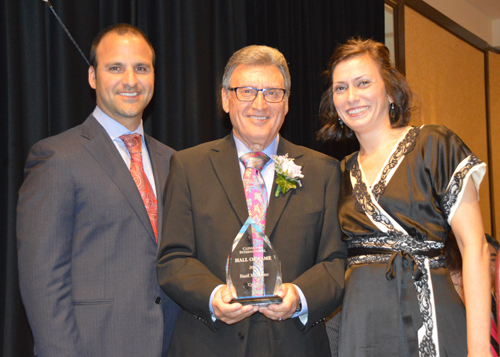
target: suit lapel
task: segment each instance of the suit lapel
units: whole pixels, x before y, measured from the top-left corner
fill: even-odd
[[[109,136],[106,132],[92,115],[82,124],[82,136],[90,140],[84,146],[118,187],[122,192],[124,196],[136,213],[153,240],[155,239],[153,230],[146,210],[143,201],[128,169],[123,160]]]
[[[216,143],[209,154],[210,159],[215,172],[224,190],[229,201],[240,221],[242,225],[248,217],[248,213],[243,185],[241,178],[241,173],[234,140],[231,133],[228,136]]]
[[[276,173],[274,173],[274,177],[273,184],[269,201],[269,204],[266,221],[266,227],[265,232],[268,237],[271,237],[275,227],[281,216],[291,196],[296,194],[295,190],[290,190],[284,196],[282,192],[278,197],[275,197],[275,193],[277,188],[276,179]],[[288,153],[290,158],[297,159],[296,163],[301,166],[300,159],[303,155],[301,151],[297,149],[297,146],[292,144],[280,136],[277,155],[284,155]]]
[[[211,161],[215,172],[231,204],[239,219],[242,225],[248,217],[248,212],[237,154],[232,133],[225,138],[216,143],[209,155]],[[265,230],[266,235],[270,237],[285,208],[290,197],[295,194],[295,190],[291,190],[284,195],[281,193],[278,198],[274,195],[277,187],[276,180],[274,179],[270,197]],[[289,157],[296,159],[296,164],[303,166],[299,159],[304,155],[297,147],[280,136],[280,140],[277,153],[279,155],[284,155],[288,153]]]

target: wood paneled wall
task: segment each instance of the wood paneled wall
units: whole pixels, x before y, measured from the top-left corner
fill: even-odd
[[[454,131],[469,147],[477,156],[487,164],[489,159],[488,134],[485,65],[485,56],[484,52],[467,43],[410,8],[405,6],[405,44],[406,76],[413,90],[419,97],[420,115],[414,119],[413,125],[428,124],[442,124]],[[487,173],[481,185],[480,196],[480,203],[485,231],[498,237],[497,232],[493,232],[490,202],[495,182],[500,182],[500,171],[493,174],[493,180],[491,184]],[[500,83],[500,62],[497,71],[496,83]],[[497,106],[497,118],[500,118],[500,100]],[[490,61],[490,66],[500,60],[495,55],[495,59]],[[498,158],[500,158],[500,141],[497,145]]]
[[[489,122],[490,162],[489,169],[493,178],[490,184],[493,201],[493,213],[495,225],[495,236],[498,240],[500,237],[500,54],[490,52],[488,55],[489,69],[488,82],[489,96],[490,118]]]

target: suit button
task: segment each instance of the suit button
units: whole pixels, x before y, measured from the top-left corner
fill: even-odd
[[[238,332],[238,335],[242,341],[244,338],[244,334],[242,332]]]
[[[161,300],[161,297],[156,297],[155,299],[155,303],[158,304],[160,304]]]

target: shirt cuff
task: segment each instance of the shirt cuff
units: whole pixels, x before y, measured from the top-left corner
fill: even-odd
[[[214,313],[212,305],[213,300],[215,293],[220,287],[224,286],[224,284],[220,284],[213,290],[210,296],[209,303],[209,311],[210,311],[213,322],[214,322],[218,319],[217,318],[214,314]]]
[[[308,307],[306,299],[302,291],[297,285],[293,284],[296,288],[299,294],[300,300],[302,307],[301,311],[297,312],[295,312],[292,316],[292,318],[299,317],[300,321],[305,325],[307,324],[308,316]]]

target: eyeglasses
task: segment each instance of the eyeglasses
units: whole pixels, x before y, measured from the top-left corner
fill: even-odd
[[[228,88],[228,90],[234,91],[238,100],[244,102],[251,102],[255,100],[257,96],[259,91],[262,91],[265,100],[270,103],[276,103],[281,102],[284,98],[286,91],[285,89],[275,88],[260,89],[249,87],[237,87],[235,88]]]

